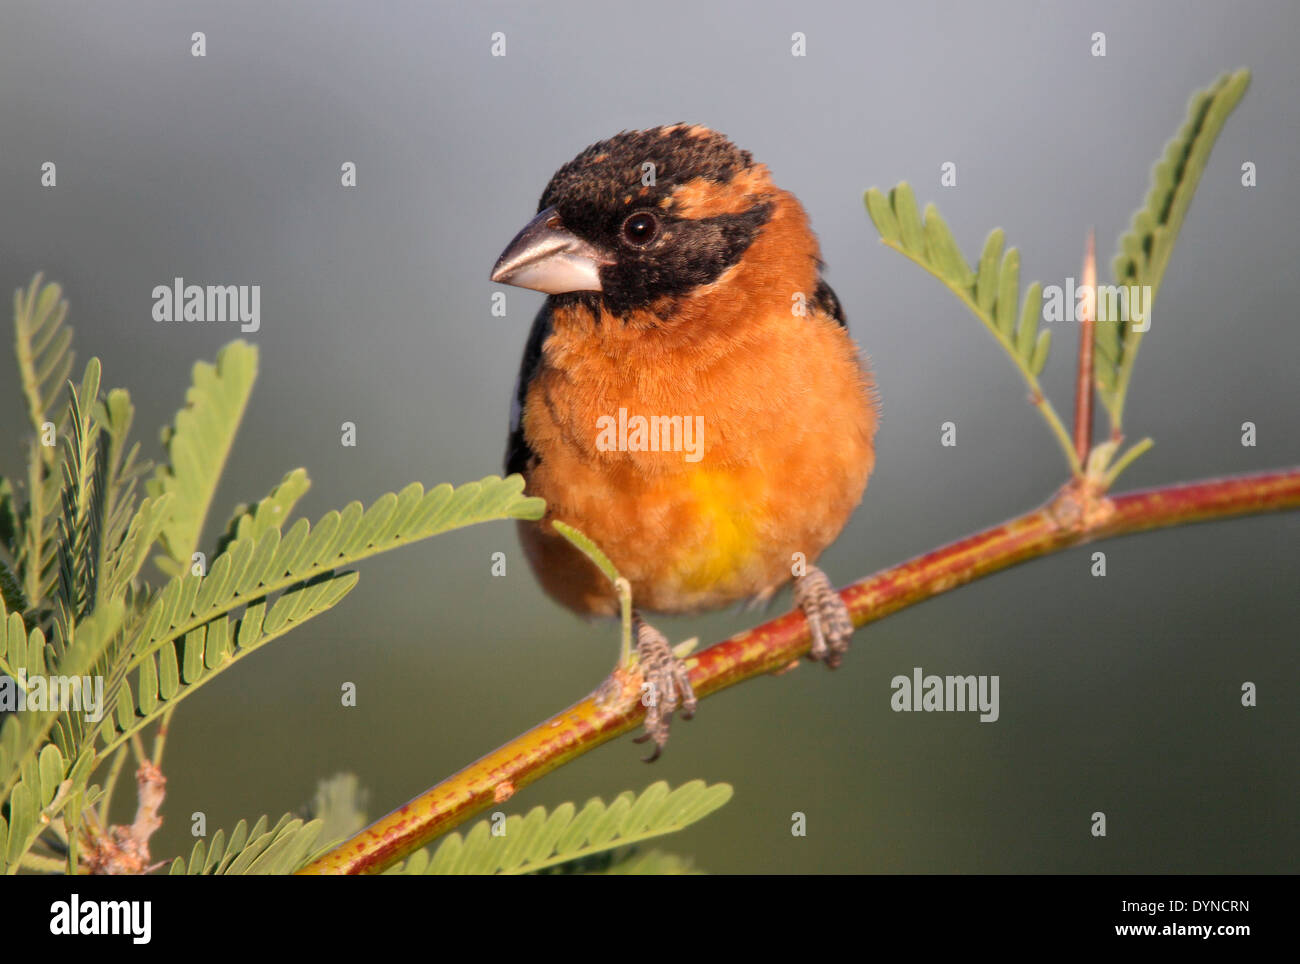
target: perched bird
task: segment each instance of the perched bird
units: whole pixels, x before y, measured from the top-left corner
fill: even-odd
[[[608,580],[549,524],[557,519],[581,529],[597,543],[631,584],[641,671],[660,696],[647,709],[646,734],[662,749],[675,708],[689,716],[696,706],[688,675],[665,640],[639,612],[687,613],[769,596],[794,577],[796,602],[811,623],[813,657],[836,667],[854,630],[845,605],[813,561],[837,537],[861,498],[874,462],[877,401],[872,378],[847,330],[840,303],[821,275],[820,248],[798,199],[773,184],[767,168],[712,129],[681,124],[623,133],[589,147],[555,173],[540,200],[537,214],[510,243],[492,270],[492,280],[548,293],[526,343],[512,410],[505,470],[524,474],[527,493],[547,500],[546,518],[521,525],[521,541],[540,584],[556,600],[581,614],[616,614],[619,602]]]

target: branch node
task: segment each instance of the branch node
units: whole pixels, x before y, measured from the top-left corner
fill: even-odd
[[[149,759],[145,759],[137,770],[138,806],[134,822],[125,826],[112,826],[102,831],[94,820],[89,821],[82,840],[85,851],[82,859],[87,871],[92,874],[118,875],[146,873],[166,863],[150,863],[149,839],[161,826],[163,822],[159,812],[165,796],[166,779],[159,768]]]
[[[1083,476],[1069,481],[1048,504],[1047,509],[1052,520],[1059,529],[1075,533],[1087,532],[1100,527],[1109,521],[1115,514],[1115,504],[1106,494],[1105,486],[1099,479],[1089,476]]]
[[[597,707],[603,710],[614,710],[626,703],[636,702],[640,693],[641,673],[636,665],[626,666],[619,664],[592,694]]]
[[[502,803],[510,799],[515,793],[515,785],[507,779],[496,785],[493,791],[493,798],[495,803]]]

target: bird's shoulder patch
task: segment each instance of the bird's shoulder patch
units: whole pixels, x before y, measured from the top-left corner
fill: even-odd
[[[840,301],[834,292],[825,281],[820,278],[812,300],[813,307],[835,320],[842,327],[847,328],[847,324]]]

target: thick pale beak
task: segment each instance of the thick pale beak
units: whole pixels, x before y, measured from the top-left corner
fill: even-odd
[[[550,294],[578,291],[600,292],[602,288],[599,276],[600,267],[614,262],[592,245],[576,236],[566,228],[553,207],[542,211],[521,230],[498,259],[490,277],[493,282],[524,287]]]

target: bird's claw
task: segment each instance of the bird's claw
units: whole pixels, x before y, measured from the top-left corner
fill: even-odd
[[[815,566],[808,566],[804,574],[796,578],[794,589],[794,600],[807,619],[812,637],[811,658],[825,663],[827,667],[833,669],[839,666],[843,656],[847,652],[854,629],[846,604],[833,587],[825,573]]]
[[[693,717],[697,702],[684,661],[676,656],[667,639],[641,617],[639,613],[633,612],[633,627],[641,677],[641,700],[646,709],[643,734],[634,741],[639,743],[653,740],[655,748],[645,762],[652,762],[659,757],[668,740],[673,712],[680,708],[685,720]]]

